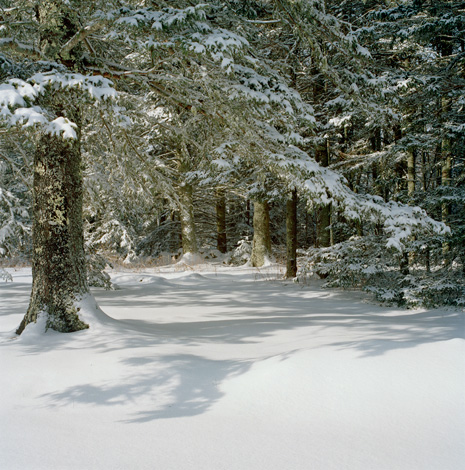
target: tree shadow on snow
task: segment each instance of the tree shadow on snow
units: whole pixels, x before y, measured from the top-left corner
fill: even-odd
[[[73,386],[59,392],[43,395],[39,398],[48,400],[48,406],[57,407],[76,404],[123,407],[122,414],[133,416],[121,421],[125,423],[141,423],[161,419],[195,416],[204,413],[223,396],[219,386],[227,378],[244,373],[249,366],[245,361],[218,361],[206,359],[195,355],[180,354],[161,356],[152,359],[147,357],[134,357],[121,360],[127,375],[116,381],[100,384],[86,384]]]
[[[194,309],[191,321],[186,321],[187,316],[181,321],[159,323],[131,318],[131,310],[126,311],[127,317],[123,320],[128,327],[148,331],[151,327],[160,340],[169,339],[185,344],[212,342],[244,344],[257,343],[279,331],[311,327],[311,334],[330,335],[333,328],[345,328],[357,331],[357,340],[350,339],[331,343],[341,348],[353,348],[359,350],[362,356],[379,355],[393,349],[408,348],[420,344],[460,338],[465,339],[465,314],[457,309],[408,310],[397,308],[392,308],[361,302],[368,297],[365,293],[301,287],[295,284],[282,282],[252,282],[248,279],[222,274],[216,281],[216,286],[212,288],[213,279],[194,279],[191,284],[172,286],[165,285],[160,289],[149,290],[145,287],[133,286],[122,291],[122,296],[107,291],[99,293],[98,300],[102,308],[123,307],[128,304],[139,309],[157,311],[157,318],[170,319],[170,309],[187,311],[194,308],[201,311],[201,319],[197,321]]]
[[[188,353],[191,347],[202,347],[205,352],[210,346],[229,344],[242,348],[262,343],[279,332],[297,330],[281,347],[279,355],[283,360],[300,351],[324,346],[358,350],[360,358],[381,355],[393,350],[411,348],[421,344],[465,338],[464,313],[457,310],[413,311],[387,308],[361,302],[365,295],[352,292],[326,291],[278,282],[251,282],[251,278],[222,275],[216,278],[199,276],[181,280],[173,279],[141,285],[123,286],[119,291],[96,291],[96,298],[104,311],[111,312],[112,308],[123,309],[125,319],[108,319],[108,323],[99,328],[70,335],[53,334],[39,344],[25,343],[23,347],[26,354],[41,354],[45,351],[90,349],[94,360],[112,360],[112,352],[123,351],[125,355],[117,354],[113,372],[104,373],[91,383],[74,385],[60,391],[41,395],[50,407],[77,403],[102,406],[124,406],[122,413],[132,415],[124,422],[140,422],[184,416],[194,416],[205,412],[223,397],[221,385],[226,379],[245,373],[257,359],[257,350],[249,357],[246,349],[240,349],[242,359],[218,360]],[[137,319],[141,309],[153,312],[154,321]],[[184,313],[181,321],[169,321],[173,308]],[[179,354],[166,354],[168,348],[183,351]],[[308,341],[313,337],[319,341]]]

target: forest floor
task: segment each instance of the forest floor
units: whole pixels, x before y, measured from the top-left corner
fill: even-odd
[[[119,288],[113,291],[93,290],[94,295],[105,315],[92,313],[95,303],[88,298],[82,313],[94,319],[90,329],[73,334],[41,333],[31,325],[20,338],[13,335],[27,307],[31,281],[30,268],[10,269],[14,282],[0,282],[0,469],[94,470],[138,469],[181,470],[439,470],[463,470],[465,457],[465,316],[463,311],[450,309],[416,310],[382,307],[368,301],[363,293],[322,289],[318,280],[303,286],[282,279],[278,265],[264,269],[234,268],[211,264],[185,269],[175,265],[143,270],[112,271],[112,280]]]

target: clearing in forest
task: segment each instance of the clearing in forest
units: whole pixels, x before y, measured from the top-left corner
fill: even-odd
[[[50,330],[42,335],[32,325],[17,339],[11,339],[27,307],[31,281],[30,269],[10,270],[15,282],[0,283],[0,468],[5,469],[97,469],[230,470],[428,469],[461,470],[465,456],[465,354],[464,313],[456,309],[415,310],[381,307],[364,300],[365,294],[322,289],[316,280],[304,286],[280,279],[280,268],[274,265],[262,270],[201,265],[194,271],[172,266],[142,271],[114,271],[111,278],[119,288],[113,291],[93,290],[95,297],[104,313],[89,329],[65,335]],[[84,315],[94,308],[89,300]]]

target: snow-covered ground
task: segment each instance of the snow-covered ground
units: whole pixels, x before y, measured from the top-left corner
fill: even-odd
[[[21,337],[12,339],[28,303],[31,278],[30,269],[12,270],[14,283],[0,282],[0,469],[5,470],[65,469],[256,470],[366,470],[457,470],[465,468],[465,334],[464,313],[457,310],[405,310],[381,307],[363,301],[363,293],[321,290],[316,282],[303,287],[279,279],[276,265],[260,271],[249,268],[231,268],[204,265],[186,272],[175,266],[140,272],[113,272],[112,277],[120,290],[93,292],[100,306],[111,318],[103,317],[91,329],[73,334],[48,333],[39,335],[29,326]],[[90,299],[84,313],[93,307]]]

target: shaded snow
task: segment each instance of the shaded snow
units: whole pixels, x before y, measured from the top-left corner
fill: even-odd
[[[0,465],[2,469],[152,469],[323,470],[462,469],[465,455],[465,367],[464,314],[457,310],[405,310],[380,307],[363,302],[364,294],[320,290],[318,282],[304,287],[280,279],[282,273],[276,265],[259,269],[200,264],[195,271],[176,265],[155,270],[113,272],[112,278],[119,288],[113,291],[94,290],[95,297],[107,316],[98,313],[91,296],[81,302],[82,316],[91,323],[91,329],[72,334],[47,333],[12,338],[27,306],[31,279],[29,270],[9,270],[15,282],[0,283],[0,370],[3,382],[0,392]]]

